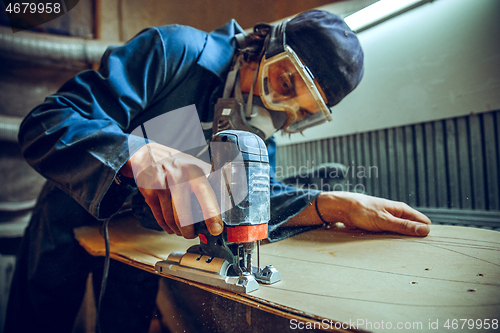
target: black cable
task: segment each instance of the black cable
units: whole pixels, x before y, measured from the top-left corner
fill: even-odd
[[[105,257],[103,273],[97,309],[96,320],[96,332],[101,333],[100,320],[100,315],[103,296],[105,291],[108,277],[110,261],[110,246],[108,228],[109,221],[111,217],[104,221],[103,228],[103,234],[105,242]]]
[[[98,303],[96,311],[96,332],[101,333],[100,319],[100,315],[101,311],[102,301],[105,291],[109,272],[110,260],[110,244],[109,239],[108,226],[109,222],[114,216],[124,212],[125,211],[118,211],[110,217],[104,221],[103,228],[103,235],[105,242],[105,258],[101,286]],[[156,166],[151,149],[147,146],[150,155],[151,161],[153,166]],[[148,140],[146,132],[143,124],[141,124],[141,128],[145,139]]]

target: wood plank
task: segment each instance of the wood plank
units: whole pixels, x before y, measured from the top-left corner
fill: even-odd
[[[497,131],[496,136],[497,140],[496,141],[498,150],[497,151],[497,163],[500,168],[500,111],[496,111],[498,112],[495,112],[495,119],[496,129]],[[497,202],[500,207],[500,194],[498,198],[497,197]],[[498,176],[499,180],[499,184],[500,182],[500,175]],[[497,185],[500,187],[500,184]]]
[[[296,160],[295,150],[294,145],[291,145],[287,146],[287,153],[288,155],[287,164],[284,169],[284,173],[287,177],[291,175],[290,168],[295,168]]]
[[[315,169],[321,162],[321,155],[318,154],[318,147],[319,141],[312,141],[310,146],[311,152],[312,162],[315,162],[310,164],[314,165],[313,166]]]
[[[296,170],[298,162],[298,157],[296,149],[296,144],[292,145],[290,147],[289,153],[291,154],[290,159],[290,166],[291,166]],[[290,174],[290,172],[287,167],[287,174]]]
[[[330,152],[330,140],[328,139],[325,139],[321,140],[321,150],[323,153],[324,158],[322,163],[329,163],[333,160],[332,159]]]
[[[286,168],[286,166],[289,165],[290,153],[290,146],[284,146],[282,150],[281,149],[282,155],[282,161],[281,165],[284,175]]]
[[[276,172],[277,178],[280,174],[280,172],[277,172],[281,169],[282,171],[282,167],[284,164],[283,158],[284,156],[284,147],[276,147],[276,166],[275,164],[276,170]]]
[[[308,154],[306,149],[305,146],[306,143],[299,143],[297,146],[298,150],[299,148],[300,156],[300,163],[299,168],[302,167],[307,169],[309,166],[310,161],[308,161]]]
[[[407,170],[406,163],[407,165],[407,160],[405,152],[405,140],[404,131],[403,127],[396,127],[395,130],[395,138],[396,164],[397,172],[396,176],[397,182],[397,200],[405,202],[408,202],[408,187],[406,182],[407,178]]]
[[[443,121],[435,121],[434,124],[435,153],[435,159],[436,163],[435,167],[436,173],[436,207],[448,208],[448,192],[446,167],[445,141],[444,136]]]
[[[355,136],[355,176],[356,182],[355,180],[356,191],[365,192],[366,190],[366,179],[364,169],[365,162],[364,161],[363,151],[364,147],[363,146],[363,142],[361,133],[357,133]]]
[[[285,177],[288,173],[287,167],[292,166],[294,162],[292,156],[293,158],[292,150],[293,146],[289,145],[287,145],[286,148],[286,157],[285,162],[283,165],[283,174]]]
[[[496,143],[496,139],[499,134],[495,130],[495,118],[493,113],[486,113],[482,115],[484,139],[485,161],[486,166],[487,208],[491,210],[500,210],[499,201],[499,169],[498,160],[499,148]]]
[[[329,154],[329,158],[328,162],[337,162],[335,155],[336,153],[335,142],[336,138],[329,138],[327,141],[327,147]]]
[[[323,164],[329,162],[329,152],[328,141],[327,139],[323,139],[319,141],[318,140],[317,150],[318,148],[321,153],[321,159],[319,164],[318,165],[318,169],[321,164]],[[320,185],[320,190],[327,191],[331,190],[328,180],[325,180],[321,179],[320,182],[319,187]]]
[[[306,162],[308,166],[308,170],[316,167],[317,165],[318,157],[316,154],[316,148],[315,150],[316,142],[314,141],[309,141],[311,142],[306,142],[304,145],[304,152],[306,156]]]
[[[381,170],[379,149],[378,136],[378,132],[375,131],[370,133],[371,154],[372,158],[372,164],[375,168],[372,170],[377,172],[372,176],[373,184],[373,196],[381,196]]]
[[[500,310],[500,284],[497,279],[500,274],[500,232],[471,228],[433,225],[429,237],[415,238],[386,233],[379,234],[350,230],[339,227],[308,232],[279,242],[262,245],[260,253],[261,264],[272,264],[281,272],[282,281],[272,285],[260,285],[258,290],[249,294],[237,294],[187,280],[165,276],[244,304],[274,313],[287,313],[293,318],[307,318],[318,321],[324,319],[347,323],[357,319],[373,322],[423,322],[422,330],[427,330],[429,322],[439,321],[441,325],[451,318],[496,318]],[[138,229],[138,223],[132,219],[122,217],[111,221],[109,230],[112,257],[135,267],[154,273],[153,265],[173,251],[184,251],[196,241],[145,229]],[[104,243],[98,226],[75,229],[75,237],[90,254],[103,256],[104,252]],[[356,328],[377,332],[386,330],[375,327],[360,326]]]
[[[303,164],[303,159],[301,146],[300,144],[296,144],[295,146],[296,162],[296,168],[297,172]]]
[[[294,145],[290,145],[291,146],[288,146],[287,154],[288,154],[287,164],[286,166],[285,173],[288,177],[290,174],[289,167],[294,168],[297,162],[296,163],[295,147]]]
[[[417,172],[416,170],[417,180],[417,205],[421,207],[428,207],[429,205],[427,198],[427,182],[425,154],[425,144],[423,124],[416,124],[415,127],[415,140],[416,160],[416,164]]]
[[[390,198],[389,187],[390,177],[390,173],[388,165],[387,148],[387,139],[385,130],[378,131],[378,136],[380,163],[380,191],[381,197],[386,198]]]
[[[327,144],[326,145],[327,139],[321,139],[317,141],[317,144],[316,149],[318,154],[319,152],[320,158],[318,162],[318,165],[321,164],[328,162],[329,158],[329,152]]]
[[[342,148],[341,144],[342,138],[340,137],[336,137],[334,140],[334,146],[335,158],[334,162],[340,163],[344,164],[342,157]]]
[[[307,142],[303,144],[303,150],[305,157],[306,161],[306,165],[308,169],[311,169],[316,166],[317,157],[316,156],[316,152],[314,148],[315,144],[314,142]]]
[[[275,164],[276,162],[276,168],[278,168],[282,163],[281,159],[282,157],[282,153],[280,152],[280,148],[278,147],[276,147],[276,159]]]
[[[280,180],[286,177],[286,167],[287,163],[288,153],[289,146],[280,146],[282,147],[278,147],[281,158],[280,159],[281,161],[279,165],[277,165],[276,172],[277,170],[277,175],[276,175],[279,181]]]
[[[448,178],[449,197],[449,201],[450,208],[460,208],[460,193],[461,187],[459,181],[459,164],[457,142],[457,134],[456,123],[454,119],[449,119],[445,121],[446,135],[447,168]]]
[[[303,143],[299,143],[297,146],[300,152],[300,161],[299,170],[300,168],[305,169],[307,169],[309,166],[310,161],[308,161],[308,157],[307,152]]]
[[[341,138],[341,142],[342,154],[341,159],[342,157],[342,161],[341,163],[347,166],[348,166],[352,163],[350,163],[349,154],[349,138],[348,136],[344,136],[342,137]],[[349,176],[347,174],[346,179],[349,180]]]
[[[356,156],[357,158],[356,151],[356,140],[355,135],[350,135],[348,136],[348,140],[349,160],[349,165],[352,167],[356,162]]]
[[[301,150],[302,158],[302,164],[308,171],[311,167],[312,159],[311,154],[312,156],[312,153],[310,149],[310,142],[303,142],[305,143],[300,143],[299,146]]]
[[[349,152],[349,156],[350,158],[348,166],[349,168],[349,181],[350,185],[347,190],[352,191],[354,191],[354,187],[357,183],[356,175],[355,171],[356,167],[355,162],[356,164],[356,142],[355,135],[349,135],[348,137],[349,147],[348,145]]]
[[[365,171],[365,190],[368,195],[373,195],[373,179],[371,173],[370,174],[371,168],[370,168],[373,164],[373,160],[371,156],[371,152],[370,135],[372,133],[366,132],[362,134],[363,156],[364,165]]]
[[[470,149],[471,155],[471,171],[473,183],[473,207],[476,209],[485,209],[486,205],[484,168],[483,145],[481,131],[481,126],[479,116],[475,114],[469,116]]]
[[[433,127],[433,123],[429,122],[424,124],[425,140],[426,176],[427,194],[428,207],[437,207],[437,200],[436,196],[437,190],[436,181],[436,175],[435,150],[434,131]]]
[[[299,156],[299,163],[298,167],[301,168],[302,166],[302,169],[307,168],[308,164],[307,159],[307,155],[305,147],[305,143],[298,143],[297,145],[297,149]]]
[[[288,152],[289,146],[281,146],[283,147],[278,147],[278,151],[277,151],[279,159],[279,163],[276,167],[276,175],[279,180],[280,180],[286,177],[286,168],[288,156]]]
[[[392,128],[387,130],[387,148],[388,162],[389,194],[389,198],[393,200],[399,200],[398,193],[398,172],[397,168],[396,159],[397,153],[395,145],[395,132],[394,128]]]
[[[469,137],[468,130],[467,117],[461,117],[456,120],[457,124],[458,149],[459,163],[459,172],[461,191],[460,190],[461,199],[461,208],[466,209],[473,209],[472,188],[472,177],[470,167],[470,163],[471,156],[469,146]]]
[[[322,154],[323,155],[320,148],[321,146],[321,141],[317,140],[312,142],[312,146],[311,147],[314,153],[314,168],[317,168],[322,162],[323,158]]]
[[[294,148],[295,158],[295,167],[294,172],[297,173],[298,173],[302,164],[302,158],[301,153],[300,144],[295,144]]]
[[[453,225],[491,228],[497,231],[500,231],[500,211],[475,210],[465,209],[430,208],[426,207],[417,207],[417,209],[429,217],[434,223],[449,224]]]
[[[315,146],[313,142],[307,142],[303,143],[303,150],[306,157],[306,165],[308,169],[309,170],[314,167],[316,166],[316,152],[314,148],[314,146]]]
[[[405,146],[406,174],[407,194],[406,201],[409,205],[413,207],[417,205],[417,198],[416,173],[415,150],[414,138],[413,133],[413,126],[404,126]]]
[[[96,38],[105,41],[110,41],[114,42],[119,41],[124,41],[125,39],[123,33],[120,9],[120,5],[118,0],[97,0],[96,3]]]

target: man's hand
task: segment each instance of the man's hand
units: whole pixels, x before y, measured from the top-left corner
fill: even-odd
[[[349,228],[359,228],[371,231],[390,231],[406,235],[415,236],[426,236],[429,232],[430,219],[426,216],[403,203],[356,193],[342,192],[326,192],[318,197],[318,209],[323,218],[329,222],[334,222],[336,216],[340,215],[343,218],[339,221]]]
[[[193,213],[191,202],[191,193],[195,195],[200,205],[208,229],[213,236],[222,233],[223,225],[217,199],[213,190],[206,177],[211,172],[211,166],[203,161],[174,149],[155,143],[151,143],[144,146],[134,153],[120,171],[125,177],[134,177],[140,191],[144,197],[158,223],[167,233],[181,235],[188,239],[196,237],[194,227]]]
[[[335,191],[331,192],[324,192],[317,198],[318,210],[323,220],[327,222],[342,222],[347,228],[359,228],[371,231],[389,231],[412,236],[426,236],[429,232],[430,219],[423,214],[415,210],[409,206],[407,204],[356,193]],[[317,214],[313,204],[307,207],[303,212],[287,222],[286,225],[290,226],[305,225],[312,225],[322,223]]]

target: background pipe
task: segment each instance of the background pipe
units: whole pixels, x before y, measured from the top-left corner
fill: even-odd
[[[29,32],[25,31],[13,33],[11,29],[6,27],[0,27],[0,54],[11,57],[26,56],[35,61],[38,59],[49,59],[59,61],[73,61],[89,63],[98,63],[107,47],[112,44],[115,45],[121,45],[124,43],[118,42],[105,42],[97,40],[89,40],[81,38],[71,37],[57,36],[50,34]]]

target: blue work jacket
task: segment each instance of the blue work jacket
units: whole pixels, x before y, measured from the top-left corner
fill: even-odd
[[[99,70],[83,71],[65,83],[57,93],[48,97],[26,117],[21,126],[19,139],[24,157],[38,172],[48,179],[51,191],[42,192],[42,202],[49,199],[43,197],[57,189],[69,196],[97,220],[107,219],[122,206],[134,189],[130,184],[116,184],[114,180],[118,172],[132,154],[145,144],[145,140],[128,135],[142,123],[173,110],[194,104],[201,123],[210,123],[213,119],[213,110],[217,99],[221,97],[226,77],[230,67],[235,49],[234,35],[243,31],[234,20],[208,34],[186,26],[173,25],[145,29],[123,46],[109,48],[102,57]],[[271,219],[269,228],[271,239],[277,239],[308,229],[300,228],[287,229],[286,234],[276,228],[307,206],[319,192],[315,191],[303,191],[284,186],[272,177],[271,192]],[[275,145],[272,140],[267,142],[273,171],[275,158]],[[60,211],[68,208],[59,206]],[[81,224],[74,221],[76,227]],[[48,209],[49,215],[54,213]]]

